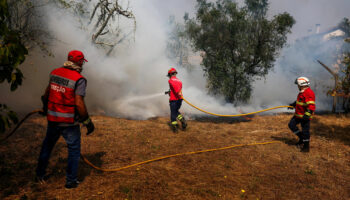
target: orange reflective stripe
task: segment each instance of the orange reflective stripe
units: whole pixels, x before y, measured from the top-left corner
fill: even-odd
[[[308,82],[306,79],[302,78],[298,78],[298,80],[303,80],[307,82]]]

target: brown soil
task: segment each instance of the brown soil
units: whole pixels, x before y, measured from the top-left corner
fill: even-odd
[[[46,127],[45,117],[32,117],[4,144],[0,145],[0,199],[153,199],[300,199],[350,199],[350,118],[342,115],[319,115],[311,122],[311,146],[310,153],[302,153],[293,145],[297,139],[289,130],[287,125],[292,115],[288,114],[269,116],[256,116],[249,120],[222,120],[218,118],[205,118],[189,121],[189,129],[176,134],[172,133],[167,124],[169,118],[162,117],[141,121],[99,116],[92,117],[97,130],[90,136],[82,135],[82,152],[95,165],[105,168],[116,168],[166,155],[243,144],[272,141],[281,141],[273,144],[241,147],[225,150],[171,158],[130,168],[117,172],[100,172],[90,167],[81,160],[79,172],[81,183],[78,188],[70,190],[64,189],[67,152],[65,141],[61,137],[52,154],[48,170],[51,175],[46,184],[42,185],[34,182],[36,164]]]

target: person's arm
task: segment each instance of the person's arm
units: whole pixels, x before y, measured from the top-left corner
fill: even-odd
[[[93,123],[88,114],[84,100],[84,97],[79,95],[75,95],[75,103],[77,111],[79,115],[80,121],[81,122],[85,125],[87,129],[87,133],[86,134],[88,135],[93,132],[95,128]]]
[[[310,119],[313,114],[314,114],[315,110],[315,98],[313,94],[305,94],[305,101],[307,105],[306,108],[306,112],[305,110],[304,117],[302,118],[306,119]]]
[[[178,93],[179,98],[182,99],[183,99],[182,88]]]
[[[48,99],[50,89],[50,85],[48,85],[45,90],[44,95],[41,97],[44,99]]]
[[[89,117],[86,107],[84,99],[84,97],[79,95],[75,95],[75,103],[77,111],[79,115],[80,120],[83,121],[84,121],[89,118]]]
[[[48,85],[45,90],[44,95],[41,96],[41,100],[43,105],[42,110],[42,111],[38,112],[41,114],[45,116],[47,115],[48,103],[49,93],[50,89],[50,85]]]
[[[164,93],[167,94],[170,96],[171,90],[172,92],[172,86],[170,78],[168,81],[169,86],[169,90]]]
[[[295,101],[292,103],[288,105],[292,107],[290,107],[286,108],[292,110],[295,109],[296,105],[296,101]]]
[[[77,112],[79,116],[79,121],[83,123],[84,127],[85,125],[87,129],[87,135],[93,132],[94,130],[94,125],[91,120],[88,113],[84,99],[86,88],[86,80],[84,79],[80,79],[79,81],[78,79],[77,85],[75,91],[75,104]]]
[[[176,82],[175,83],[171,85],[175,95],[175,96],[180,99],[184,98],[182,96],[182,85]]]
[[[306,96],[306,97],[305,101],[306,99],[307,109],[308,109],[313,113],[315,110],[316,109],[315,104],[315,98],[310,95],[308,96]]]

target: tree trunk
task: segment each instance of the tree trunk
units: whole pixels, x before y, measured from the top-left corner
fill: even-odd
[[[327,71],[333,75],[335,82],[333,92],[335,92],[335,94],[332,94],[333,98],[332,112],[335,113],[337,100],[336,91],[337,91],[338,79],[339,79],[337,74],[327,66],[323,63],[321,61],[317,60]]]

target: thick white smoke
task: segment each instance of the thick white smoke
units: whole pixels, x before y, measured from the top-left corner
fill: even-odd
[[[166,56],[166,47],[168,26],[167,22],[169,15],[175,15],[179,21],[185,12],[189,12],[192,18],[196,1],[146,0],[130,0],[130,6],[136,18],[137,28],[134,37],[136,41],[132,40],[117,47],[113,54],[107,57],[104,51],[91,43],[91,29],[80,29],[81,25],[74,16],[67,12],[50,7],[44,7],[47,12],[46,18],[49,29],[56,39],[50,46],[55,57],[43,57],[39,50],[32,51],[21,68],[26,78],[23,86],[13,93],[9,93],[6,85],[1,85],[0,89],[4,95],[0,96],[0,101],[8,103],[14,110],[26,112],[36,108],[40,107],[40,98],[48,82],[48,76],[50,71],[62,65],[66,58],[68,52],[73,49],[82,50],[89,62],[85,64],[83,74],[88,80],[87,96],[86,100],[90,113],[101,114],[139,119],[144,119],[156,116],[164,116],[169,114],[168,97],[162,94],[168,89],[166,73],[170,67],[176,67],[179,72],[178,76],[183,82],[183,92],[185,97],[194,104],[209,111],[224,114],[235,114],[239,110],[228,104],[224,103],[223,98],[207,96],[206,83],[200,66],[189,72],[171,62]],[[294,100],[298,90],[293,83],[290,73],[285,71],[282,66],[277,65],[275,71],[269,74],[266,80],[256,81],[252,100],[249,105],[242,108],[243,112],[248,112],[271,106],[284,105]],[[298,20],[296,26],[301,23],[299,14],[305,15],[305,13],[288,9],[290,3],[282,4],[277,0],[272,0],[271,4],[272,12],[270,13],[288,11]],[[197,114],[201,113],[185,104],[181,110],[187,114]],[[119,22],[122,28],[133,30],[132,25],[121,18]],[[344,0],[337,3],[325,3],[324,6],[343,6]],[[292,36],[301,31],[293,29]],[[341,20],[334,17],[334,25]],[[312,16],[314,13],[311,9],[308,14]],[[304,1],[297,1],[301,7]],[[318,2],[310,0],[315,6]]]
[[[200,69],[189,72],[179,66],[174,65],[166,56],[166,47],[169,27],[167,20],[169,16],[161,13],[156,5],[147,1],[131,1],[131,7],[137,21],[137,28],[134,36],[135,40],[117,47],[114,53],[109,56],[105,56],[105,51],[91,43],[91,27],[80,28],[81,24],[75,17],[68,12],[51,7],[45,7],[47,14],[46,18],[49,31],[55,38],[50,47],[55,57],[42,57],[39,51],[32,52],[22,67],[24,73],[27,77],[23,85],[16,92],[8,94],[4,99],[12,108],[26,112],[40,106],[40,97],[47,85],[49,72],[55,68],[62,66],[68,52],[74,49],[83,51],[88,62],[84,66],[83,74],[88,80],[87,96],[86,100],[90,113],[101,114],[139,119],[144,119],[156,116],[163,116],[169,114],[168,97],[164,93],[169,88],[166,75],[169,68],[174,66],[179,71],[178,77],[183,81],[184,87],[183,91],[186,98],[195,104],[220,112],[232,113],[236,110],[231,106],[223,107],[221,101],[216,98],[206,95],[204,74]],[[132,25],[121,18],[119,22],[121,27],[132,30]],[[187,113],[200,113],[184,105],[183,110]],[[19,96],[26,100],[20,101]],[[82,24],[88,24],[83,20]],[[199,85],[201,88],[195,87]]]
[[[293,16],[297,23],[292,27],[292,32],[288,38],[288,45],[281,51],[281,55],[277,60],[273,71],[269,73],[266,79],[255,82],[255,88],[252,100],[253,104],[269,105],[274,104],[283,104],[294,101],[298,92],[297,88],[293,83],[295,79],[300,76],[305,76],[309,78],[311,82],[311,87],[314,91],[316,95],[316,104],[318,110],[330,110],[332,98],[326,95],[328,90],[332,89],[334,84],[333,77],[315,60],[319,59],[330,67],[335,64],[333,52],[336,52],[340,45],[344,43],[343,39],[338,39],[326,41],[317,39],[317,28],[316,24],[320,24],[319,31],[321,34],[335,27],[344,17],[349,18],[350,16],[348,9],[350,6],[350,1],[346,0],[337,0],[333,1],[323,0],[298,0],[294,1],[284,0],[270,0],[270,5],[269,14],[270,16],[283,12],[288,12]],[[308,37],[312,39],[304,39]]]

